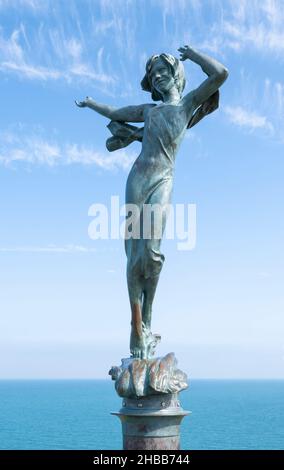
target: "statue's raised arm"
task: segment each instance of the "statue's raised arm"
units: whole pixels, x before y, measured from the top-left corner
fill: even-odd
[[[204,80],[200,86],[184,96],[182,101],[189,106],[193,104],[196,108],[204,103],[217,92],[221,85],[224,83],[228,76],[228,69],[222,64],[216,60],[196,50],[189,46],[179,47],[180,57],[180,61],[190,60],[201,66],[202,70],[208,75],[208,79]]]

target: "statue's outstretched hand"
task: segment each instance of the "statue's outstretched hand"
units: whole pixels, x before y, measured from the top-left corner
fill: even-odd
[[[81,107],[86,107],[88,105],[87,100],[88,102],[88,97],[86,97],[86,99],[82,101],[79,101],[75,100],[75,103],[77,106],[83,108]]]
[[[180,59],[181,61],[185,61],[187,59],[191,59],[193,50],[190,46],[186,45],[184,47],[180,47],[178,50],[180,53]]]
[[[86,107],[86,102],[84,101],[79,101],[75,100],[75,103],[78,107],[83,108],[81,107]]]

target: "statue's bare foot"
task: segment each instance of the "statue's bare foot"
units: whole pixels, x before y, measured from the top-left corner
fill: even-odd
[[[141,335],[137,334],[137,331],[131,330],[130,345],[130,349],[131,357],[136,358],[142,359],[146,359],[147,357],[147,347],[145,341],[145,339],[143,333]]]

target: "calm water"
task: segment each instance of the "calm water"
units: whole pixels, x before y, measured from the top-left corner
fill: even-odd
[[[121,430],[118,418],[110,415],[110,411],[117,411],[120,407],[120,399],[116,397],[112,383],[108,381],[75,381],[0,381],[0,449],[121,449]],[[182,449],[284,449],[284,381],[230,381],[196,380],[191,382],[191,388],[181,394],[184,409],[192,410],[191,416],[185,418],[182,427]]]

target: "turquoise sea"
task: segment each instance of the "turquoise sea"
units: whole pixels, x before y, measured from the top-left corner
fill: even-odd
[[[120,400],[116,395],[111,381],[97,380],[74,380],[10,381],[0,381],[0,449],[91,449],[96,450],[121,449],[121,434],[120,423],[117,417],[110,415],[110,411],[117,411],[120,407]],[[184,408],[193,413],[184,420],[182,427],[182,449],[284,449],[284,381],[192,380],[190,389],[181,393],[181,400]]]

